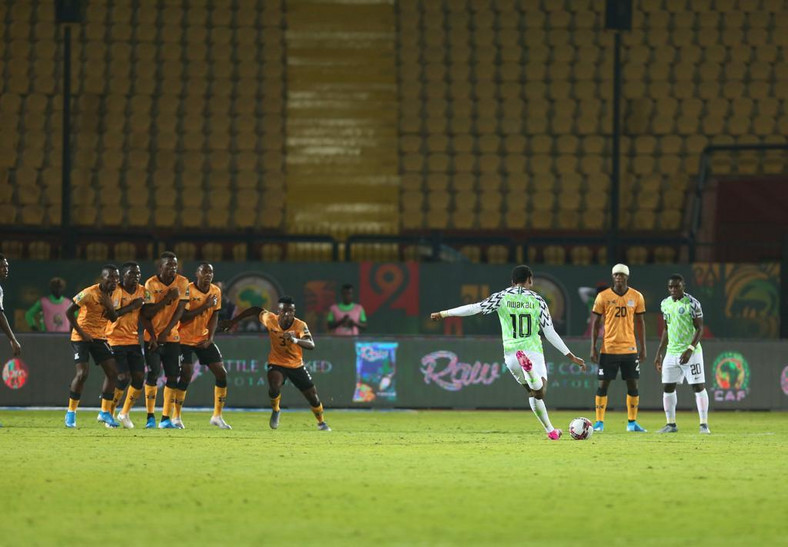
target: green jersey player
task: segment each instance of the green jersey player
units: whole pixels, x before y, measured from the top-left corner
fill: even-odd
[[[550,440],[557,440],[561,437],[562,431],[553,427],[549,419],[544,400],[547,383],[547,374],[540,333],[565,356],[585,370],[585,362],[571,352],[554,329],[548,307],[543,298],[531,289],[533,285],[533,274],[529,266],[521,265],[515,267],[512,272],[512,286],[494,294],[480,302],[430,314],[431,318],[435,322],[447,317],[472,316],[480,313],[485,315],[497,313],[501,324],[505,364],[515,378],[529,393],[529,402],[532,410],[544,428]]]
[[[655,361],[656,370],[661,373],[664,390],[663,395],[663,404],[668,424],[657,432],[662,433],[674,433],[678,431],[676,423],[676,408],[677,404],[676,385],[686,379],[695,392],[696,402],[700,420],[700,434],[709,434],[708,421],[709,398],[705,386],[705,376],[702,349],[700,344],[703,328],[703,314],[700,302],[684,291],[685,286],[683,277],[677,273],[670,277],[668,284],[669,297],[664,299],[661,304],[661,310],[665,323],[665,327]]]

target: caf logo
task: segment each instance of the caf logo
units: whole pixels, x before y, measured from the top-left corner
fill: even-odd
[[[715,360],[712,366],[714,379],[713,386],[713,395],[715,401],[723,402],[740,401],[748,395],[750,378],[750,368],[748,363],[744,356],[740,353],[731,351],[720,354]]]

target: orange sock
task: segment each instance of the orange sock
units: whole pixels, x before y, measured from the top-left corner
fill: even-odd
[[[114,390],[114,396],[113,394],[112,405],[110,411],[114,416],[117,406],[122,398],[125,391],[116,387]]]
[[[68,411],[75,412],[79,406],[80,400],[78,399],[69,398],[68,405]]]
[[[174,417],[180,418],[186,394],[186,390],[174,389]]]
[[[124,415],[128,415],[131,409],[134,405],[138,399],[142,391],[142,390],[130,386],[123,406],[121,412]]]
[[[319,406],[315,407],[311,407],[311,409],[316,418],[317,419],[318,423],[323,423],[324,419],[323,417],[324,411],[322,403]]]
[[[148,414],[153,414],[155,410],[156,398],[158,389],[156,385],[152,386],[145,384],[144,388],[146,400],[146,410]]]
[[[598,396],[598,394],[595,398],[596,416],[596,421],[600,421],[604,422],[608,398],[607,396]]]
[[[102,395],[101,402],[101,411],[104,412],[110,412],[112,408],[113,401],[110,399],[105,399]]]
[[[225,387],[221,388],[215,385],[214,390],[214,409],[213,416],[221,416],[225,404],[227,392],[227,388]]]
[[[628,420],[633,421],[637,419],[639,400],[639,396],[632,396],[628,395],[626,400],[627,404],[627,408]]]
[[[162,417],[172,417],[173,406],[175,399],[174,394],[175,390],[166,386],[165,385],[163,395],[163,400]]]
[[[277,398],[272,398],[271,401],[272,410],[277,412],[280,411],[281,394],[276,397]]]

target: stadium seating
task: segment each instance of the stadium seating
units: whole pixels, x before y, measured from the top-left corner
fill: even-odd
[[[284,141],[284,58],[283,12],[280,1],[253,0],[240,2],[235,10],[220,9],[208,2],[189,3],[188,9],[168,4],[146,3],[133,8],[122,3],[87,2],[86,21],[72,33],[73,155],[74,214],[95,210],[73,221],[81,226],[119,226],[138,229],[194,227],[194,216],[182,216],[179,205],[194,188],[209,193],[213,181],[221,181],[223,196],[214,203],[206,222],[216,231],[237,228],[229,211],[239,210],[246,227],[278,229],[282,224],[283,212],[265,218],[249,214],[270,184],[278,188],[283,175],[283,161],[265,161],[255,166],[254,158],[281,157]],[[0,191],[0,204],[20,206],[12,221],[33,225],[57,225],[60,221],[60,184],[62,112],[62,29],[53,22],[54,9],[42,0],[30,0],[2,9],[3,49],[9,60],[0,83],[0,172],[13,189],[11,197]],[[235,191],[244,189],[244,202],[235,200]],[[267,204],[281,211],[285,202]]]
[[[530,3],[401,0],[397,5],[399,21],[400,135],[401,193],[403,228],[558,230],[604,230],[609,190],[612,81],[611,33],[604,31],[604,2],[538,0]],[[721,143],[728,134],[734,142],[786,143],[785,132],[777,128],[788,121],[784,103],[786,80],[784,41],[779,24],[788,20],[788,7],[781,3],[737,5],[721,17],[715,2],[636,2],[632,31],[623,33],[623,63],[622,228],[626,230],[664,230],[674,232],[681,229],[686,190],[697,168],[700,152],[707,143]],[[720,158],[715,172],[783,172],[784,154],[742,156],[734,166],[729,158]],[[563,261],[559,251],[545,249],[545,260]],[[579,251],[570,255],[578,264],[590,258]],[[440,180],[440,199],[434,199],[433,181]],[[630,252],[635,260],[645,260],[641,248]],[[525,207],[510,197],[525,194]],[[503,226],[490,219],[496,210]],[[487,209],[480,206],[481,196],[486,196]]]
[[[227,10],[214,1],[87,4],[85,24],[72,27],[72,220],[78,227],[148,232],[249,230],[332,235],[458,230],[476,233],[602,232],[609,223],[612,106],[612,34],[604,30],[604,3],[576,0],[412,0],[363,4],[237,0]],[[621,229],[625,230],[677,232],[686,227],[688,195],[702,149],[709,144],[761,143],[785,144],[788,126],[787,5],[768,1],[684,2],[635,0],[632,30],[623,33]],[[0,224],[56,227],[61,221],[63,31],[45,0],[0,4]],[[713,156],[714,173],[786,173],[785,153],[741,154]],[[253,255],[273,260],[319,260],[326,256],[324,247],[301,244],[250,246]],[[560,250],[541,248],[536,256],[553,263],[600,261],[600,254],[567,245]],[[405,250],[361,245],[351,253],[353,260],[389,260]],[[147,251],[143,246],[106,248],[99,243],[80,252],[123,257]],[[676,249],[632,249],[634,260],[670,261]],[[470,260],[501,261],[496,249],[469,247],[463,251]],[[221,256],[246,257],[246,248],[221,247]],[[219,256],[217,248],[198,246],[191,256]],[[33,255],[33,245],[23,245],[22,254]]]

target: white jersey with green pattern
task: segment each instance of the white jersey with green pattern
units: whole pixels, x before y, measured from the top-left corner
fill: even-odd
[[[703,317],[701,305],[699,301],[687,293],[681,299],[675,300],[670,296],[661,301],[661,311],[666,324],[668,339],[667,353],[676,354],[683,353],[692,342],[695,335],[694,319]],[[696,347],[700,349],[700,344]]]
[[[513,352],[519,350],[543,353],[542,341],[539,335],[540,331],[548,326],[552,326],[552,321],[547,304],[543,298],[533,291],[520,287],[511,287],[502,291],[495,293],[480,303],[484,315],[497,311],[501,325],[504,352]]]

